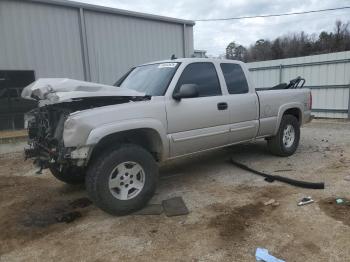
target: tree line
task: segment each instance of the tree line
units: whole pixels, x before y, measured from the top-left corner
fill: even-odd
[[[339,20],[335,22],[334,30],[331,32],[321,32],[318,36],[315,34],[308,34],[304,32],[295,33],[279,37],[273,40],[261,39],[258,40],[247,48],[234,42],[229,43],[226,49],[226,59],[240,60],[245,62],[249,62],[269,60],[286,58],[304,56],[343,51],[350,50],[350,35],[349,22],[345,23]]]

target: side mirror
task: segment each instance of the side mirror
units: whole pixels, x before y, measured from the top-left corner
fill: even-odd
[[[191,98],[198,97],[199,95],[198,91],[197,86],[196,84],[184,84],[180,86],[179,90],[175,93],[173,94],[173,98],[176,100],[180,100],[183,98]]]

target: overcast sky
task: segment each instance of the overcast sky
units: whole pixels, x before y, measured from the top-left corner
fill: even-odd
[[[244,16],[295,12],[321,9],[345,6],[350,6],[350,0],[251,0],[176,0],[172,1],[160,0],[76,0],[81,2],[112,7],[134,11],[193,20],[200,19]],[[207,54],[216,56],[225,52],[226,45],[232,41],[247,46],[262,38],[269,39],[292,32],[304,31],[308,33],[319,33],[324,30],[329,31],[333,29],[335,20],[340,19],[344,21],[350,20],[350,8],[345,10],[325,12],[321,13],[269,18],[260,18],[230,21],[210,22],[196,22],[194,29],[194,48],[207,50]]]

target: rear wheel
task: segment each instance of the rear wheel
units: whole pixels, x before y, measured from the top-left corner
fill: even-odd
[[[282,118],[279,129],[276,136],[267,139],[268,147],[271,153],[275,155],[282,156],[289,156],[294,154],[299,144],[300,136],[300,126],[298,120],[292,115],[284,115]]]
[[[140,146],[129,144],[124,144],[110,151],[95,159],[88,169],[85,182],[88,195],[91,199],[98,207],[107,212],[114,215],[124,215],[140,209],[145,206],[154,194],[158,176],[158,169],[157,164],[152,155]]]
[[[57,166],[53,165],[49,167],[49,168],[54,177],[63,182],[74,185],[84,183],[85,178],[85,174],[84,170],[76,167],[65,167],[61,169]]]

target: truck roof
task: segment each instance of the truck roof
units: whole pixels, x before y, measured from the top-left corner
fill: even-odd
[[[223,59],[211,58],[179,58],[175,59],[163,60],[148,62],[150,63],[145,63],[138,66],[140,66],[159,63],[169,63],[184,62],[188,62],[186,63],[193,62],[209,62],[229,63],[244,64],[242,61],[236,60]]]

